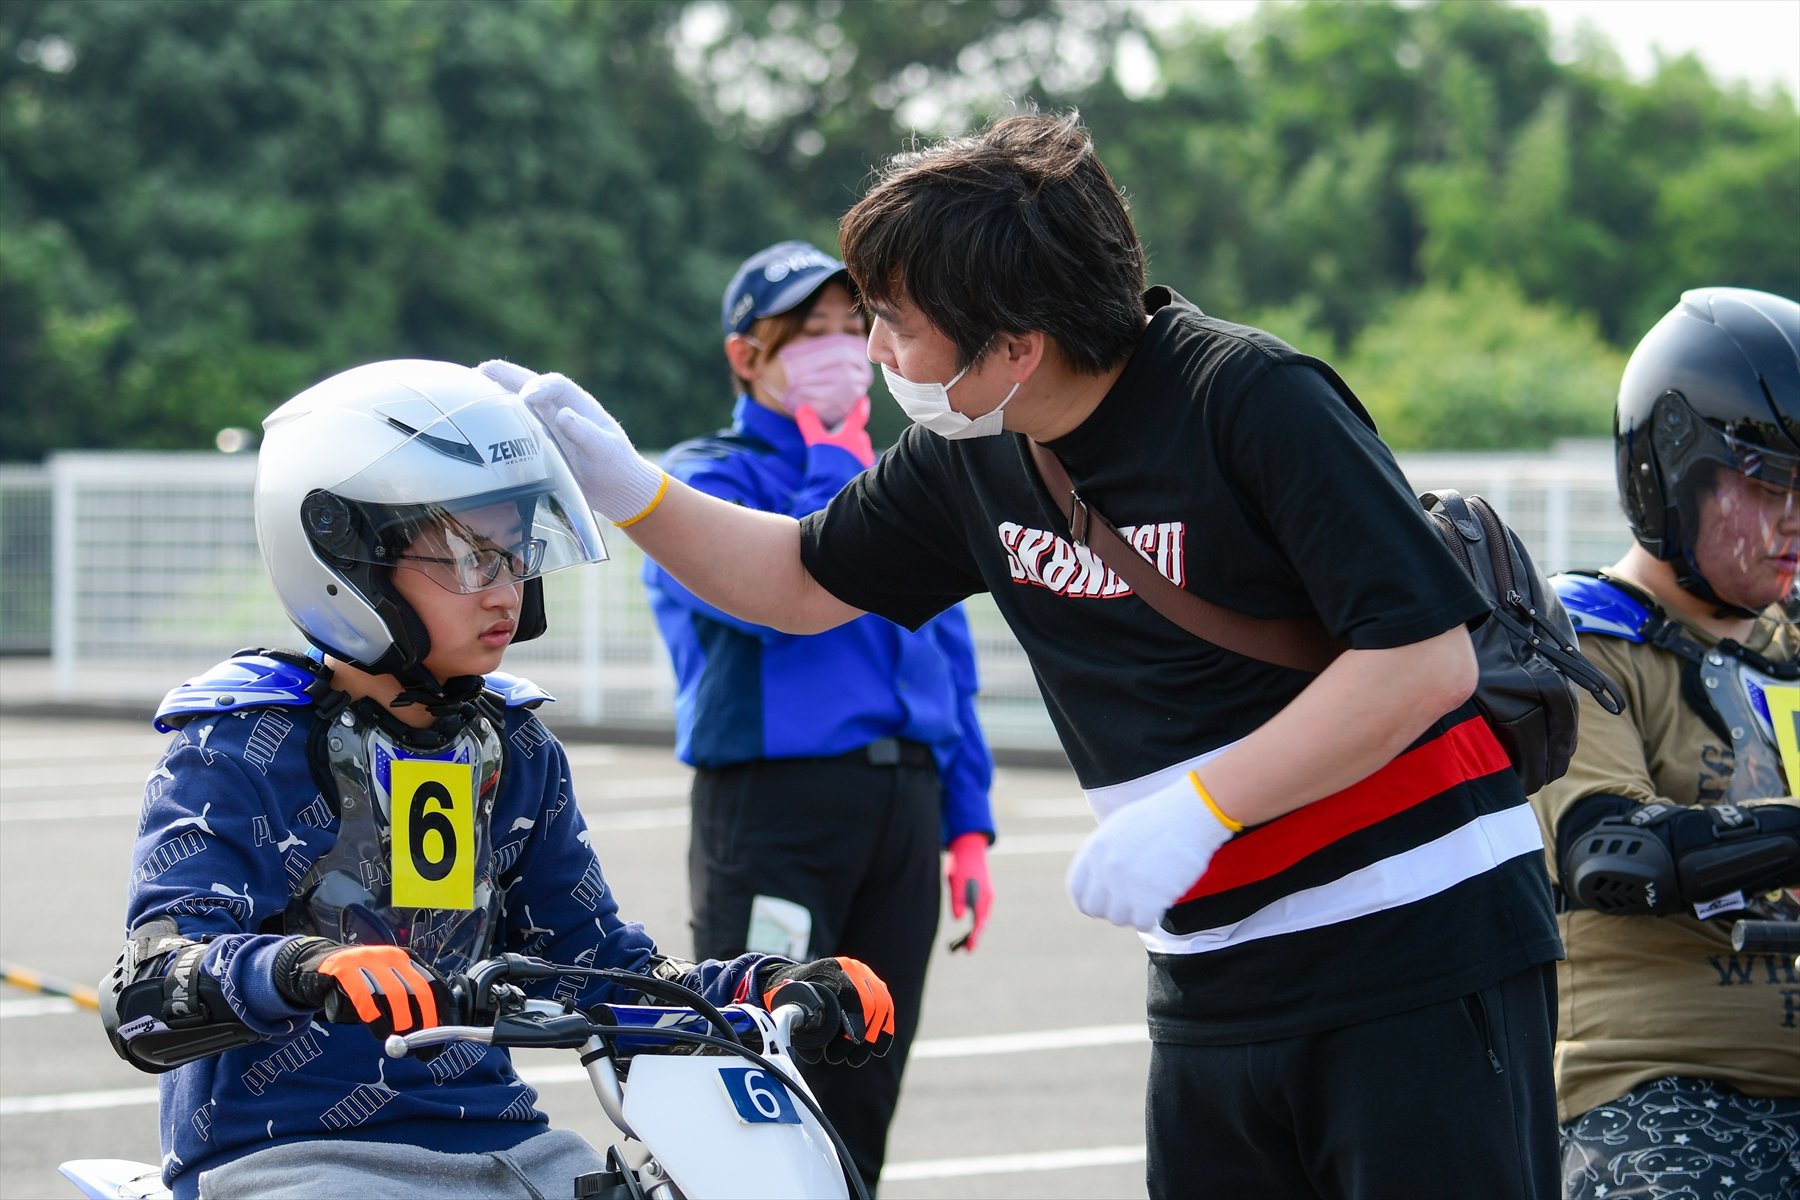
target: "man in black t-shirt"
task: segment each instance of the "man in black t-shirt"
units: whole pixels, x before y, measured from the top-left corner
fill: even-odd
[[[1538,826],[1504,753],[1469,701],[1477,667],[1465,625],[1485,607],[1432,530],[1365,412],[1329,369],[1268,334],[1211,318],[1165,287],[1145,290],[1143,256],[1123,201],[1075,119],[1028,114],[894,160],[842,223],[843,253],[870,317],[869,353],[916,427],[822,511],[800,521],[725,505],[668,480],[591,397],[560,376],[537,376],[523,390],[575,464],[593,505],[699,596],[746,620],[808,634],[871,611],[913,628],[966,596],[988,590],[1030,657],[1048,708],[1099,824],[1070,865],[1069,892],[1081,911],[1138,930],[1150,954],[1148,1173],[1153,1196],[1550,1197],[1558,1193],[1550,1059],[1555,932]],[[1070,532],[1031,463],[1027,437],[1055,452],[1081,491],[1165,577],[1214,604],[1258,617],[1317,617],[1348,649],[1317,676],[1245,657],[1187,634],[1151,608]]]

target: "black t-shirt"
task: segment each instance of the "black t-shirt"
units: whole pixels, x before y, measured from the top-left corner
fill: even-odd
[[[1165,288],[1146,295],[1151,318],[1122,375],[1083,425],[1051,444],[1083,495],[1176,582],[1216,604],[1261,618],[1315,614],[1353,648],[1387,648],[1425,640],[1486,611],[1481,597],[1430,527],[1405,479],[1356,398],[1337,389],[1315,362],[1267,333],[1211,318]],[[1029,656],[1053,720],[1083,786],[1092,788],[1134,778],[1243,737],[1284,707],[1312,677],[1215,647],[1178,628],[1129,591],[1093,554],[1070,544],[1066,524],[1037,477],[1021,434],[951,441],[914,426],[880,463],[802,525],[802,560],[816,579],[841,600],[913,627],[967,595],[988,590]]]
[[[1152,957],[1147,1015],[1153,1040],[1219,1043],[1292,1036],[1420,1008],[1476,989],[1559,955],[1538,826],[1504,754],[1471,705],[1463,705],[1373,777],[1233,838],[1160,933],[1144,936]],[[1259,617],[1315,615],[1353,648],[1383,649],[1428,639],[1485,612],[1485,602],[1437,536],[1360,405],[1324,366],[1263,332],[1214,320],[1163,288],[1147,294],[1151,319],[1121,376],[1088,420],[1052,445],[1082,494],[1170,578],[1214,603]],[[1091,552],[1074,548],[1018,434],[954,442],[914,427],[883,460],[802,525],[802,560],[821,584],[844,601],[912,626],[974,591],[989,590],[1029,656],[1053,720],[1084,788],[1118,794],[1147,786],[1146,777],[1249,734],[1288,703],[1313,677],[1216,648],[1173,624],[1130,592]]]

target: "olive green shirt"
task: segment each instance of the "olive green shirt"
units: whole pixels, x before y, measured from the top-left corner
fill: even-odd
[[[1781,956],[1733,954],[1729,939],[1730,916],[1703,921],[1690,916],[1616,916],[1578,909],[1558,917],[1567,957],[1558,964],[1559,1016],[1555,1063],[1560,1121],[1567,1122],[1649,1080],[1674,1075],[1720,1080],[1754,1097],[1800,1095],[1800,974]],[[1717,803],[1725,799],[1734,757],[1731,747],[1716,735],[1681,695],[1681,660],[1671,652],[1613,637],[1589,634],[1581,642],[1581,651],[1618,683],[1628,702],[1622,716],[1609,715],[1585,691],[1581,694],[1579,745],[1567,774],[1532,797],[1549,847],[1555,847],[1554,825],[1577,801],[1595,794],[1619,795],[1638,802]],[[1792,659],[1800,642],[1793,629],[1764,619],[1747,641],[1749,648],[1778,659]],[[1690,627],[1687,634],[1704,646],[1718,640]],[[1792,794],[1775,802],[1796,803]]]

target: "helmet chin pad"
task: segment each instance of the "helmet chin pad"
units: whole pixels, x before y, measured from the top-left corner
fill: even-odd
[[[422,671],[423,660],[430,654],[430,635],[424,623],[413,608],[398,593],[392,583],[393,568],[359,563],[339,562],[334,566],[341,579],[368,604],[389,635],[389,645],[373,662],[325,645],[321,648],[351,665],[373,674],[407,677],[416,669]]]
[[[547,629],[547,616],[544,602],[542,577],[532,577],[524,582],[520,611],[512,640],[513,644],[534,639],[543,635]]]

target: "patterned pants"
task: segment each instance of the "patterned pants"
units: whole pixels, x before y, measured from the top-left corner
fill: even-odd
[[[1561,1127],[1564,1200],[1793,1200],[1800,1195],[1800,1097],[1761,1099],[1749,1097],[1725,1085],[1699,1079],[1671,1077],[1649,1082]]]

